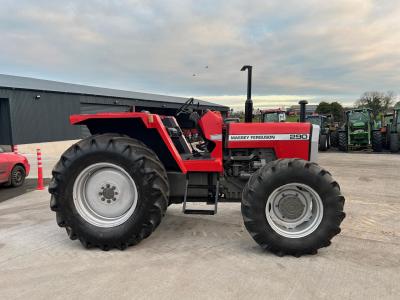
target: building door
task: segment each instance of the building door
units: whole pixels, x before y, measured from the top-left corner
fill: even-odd
[[[0,145],[10,145],[12,144],[11,127],[10,108],[9,103],[9,99],[0,98]]]

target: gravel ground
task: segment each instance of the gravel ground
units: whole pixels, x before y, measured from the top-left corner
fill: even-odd
[[[63,229],[57,227],[54,214],[49,209],[49,194],[45,191],[35,191],[0,203],[0,299],[86,298],[169,299],[191,298],[196,299],[303,299],[323,298],[328,299],[400,299],[400,155],[380,154],[366,154],[322,153],[319,162],[330,171],[341,185],[346,201],[345,209],[347,216],[342,225],[342,233],[334,239],[330,247],[320,250],[317,255],[298,258],[290,257],[277,257],[261,250],[248,234],[243,225],[239,204],[220,204],[218,216],[191,216],[182,214],[180,206],[174,205],[169,208],[165,218],[156,232],[137,246],[122,252],[117,250],[105,252],[96,249],[84,250],[78,241],[70,241]],[[51,166],[54,162],[49,158],[47,164]]]

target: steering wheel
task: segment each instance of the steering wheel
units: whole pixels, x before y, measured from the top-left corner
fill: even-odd
[[[180,107],[175,115],[176,116],[178,116],[184,113],[188,114],[192,112],[189,110],[189,106],[194,103],[194,98],[190,98]]]

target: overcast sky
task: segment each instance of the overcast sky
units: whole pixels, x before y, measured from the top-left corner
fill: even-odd
[[[137,91],[186,96],[194,96],[238,108],[242,108],[246,92],[246,74],[239,71],[243,64],[253,64],[253,98],[257,107],[288,105],[295,103],[300,99],[307,99],[314,103],[323,100],[338,100],[345,104],[352,104],[364,91],[372,90],[400,92],[400,0],[347,0],[333,1],[308,0],[296,1],[227,1],[217,0],[207,1],[157,0],[145,1],[112,1],[0,0],[0,73]]]

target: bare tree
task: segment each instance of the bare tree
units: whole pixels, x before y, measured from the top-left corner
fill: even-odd
[[[376,117],[381,113],[385,113],[388,109],[393,103],[395,97],[394,93],[390,91],[386,93],[385,93],[374,91],[370,92],[366,92],[356,101],[355,106],[358,108],[367,108],[371,109],[375,117]]]

